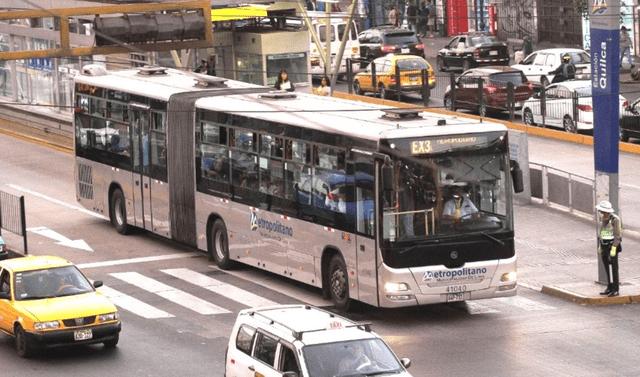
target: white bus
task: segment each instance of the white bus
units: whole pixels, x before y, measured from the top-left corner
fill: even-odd
[[[135,226],[203,250],[224,270],[242,263],[320,288],[339,310],[346,310],[354,299],[377,307],[399,307],[516,295],[517,285],[513,221],[512,177],[514,169],[510,165],[507,128],[500,124],[293,92],[273,92],[271,88],[162,68],[148,68],[114,71],[87,65],[75,79],[75,166],[78,202],[88,209],[108,216],[119,233],[125,234]],[[468,210],[460,217],[448,212],[448,202],[456,192],[467,197],[457,208]],[[471,214],[469,201],[476,210]]]

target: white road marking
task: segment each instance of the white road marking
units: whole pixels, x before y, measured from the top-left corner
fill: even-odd
[[[149,319],[166,318],[174,317],[173,315],[145,303],[135,298],[122,293],[107,286],[103,286],[97,289],[112,301],[117,306],[139,316]]]
[[[190,294],[179,290],[148,277],[142,275],[136,272],[126,272],[122,273],[112,273],[110,275],[142,289],[155,294],[184,307],[204,315],[230,313],[230,311]]]
[[[16,190],[27,193],[40,198],[51,202],[65,207],[74,210],[96,217],[101,219],[108,220],[108,218],[104,216],[94,212],[78,206],[72,205],[54,198],[45,195],[31,190],[23,187],[12,184],[7,184],[7,186]]]
[[[177,268],[175,269],[165,269],[161,271],[167,274],[201,287],[230,299],[249,307],[256,307],[278,305],[278,303],[269,300],[232,285],[220,281],[200,273],[184,268]]]
[[[481,304],[476,301],[472,301],[470,300],[465,302],[467,306],[467,310],[469,314],[480,314],[499,313],[499,311],[491,308],[487,306]]]
[[[519,296],[496,298],[494,300],[501,302],[505,304],[520,308],[527,311],[550,310],[556,309],[556,307],[551,306],[541,303]]]
[[[78,264],[77,267],[81,269],[95,268],[119,265],[128,264],[139,263],[143,263],[167,260],[174,259],[186,258],[190,258],[196,256],[202,256],[202,253],[194,252],[190,252],[188,253],[181,253],[164,255],[148,257],[144,257],[125,259],[97,262]]]
[[[264,278],[264,275],[256,279],[256,272],[236,270],[238,271],[225,271],[226,273],[252,282],[267,288],[273,291],[278,292],[314,306],[324,307],[325,306],[331,306],[334,304],[329,300],[325,300],[318,294],[307,293],[300,289],[288,284],[283,284],[279,281],[272,281]],[[302,283],[298,283],[291,279],[291,284],[304,284]]]

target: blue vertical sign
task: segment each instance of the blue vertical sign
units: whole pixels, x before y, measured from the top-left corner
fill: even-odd
[[[595,170],[603,173],[618,174],[619,152],[618,144],[619,132],[619,49],[620,0],[590,0],[590,24],[592,84],[594,124],[594,152]]]

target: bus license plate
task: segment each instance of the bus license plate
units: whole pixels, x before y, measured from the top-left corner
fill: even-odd
[[[459,292],[457,293],[453,293],[447,294],[447,302],[451,302],[462,301],[464,300],[464,294],[463,292]]]
[[[88,329],[84,330],[79,330],[74,332],[74,339],[77,341],[85,340],[93,338],[92,337],[92,331],[91,329]]]

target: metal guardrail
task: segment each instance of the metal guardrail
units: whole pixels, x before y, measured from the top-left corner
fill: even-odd
[[[595,206],[595,179],[587,177],[544,165],[530,162],[531,197],[541,200],[544,205],[551,206],[558,206],[567,210],[571,213],[578,213],[594,219],[596,215]]]
[[[24,196],[19,197],[2,191],[0,191],[0,235],[2,229],[9,231],[23,237],[24,249],[25,256],[27,253],[28,255],[26,222]]]

